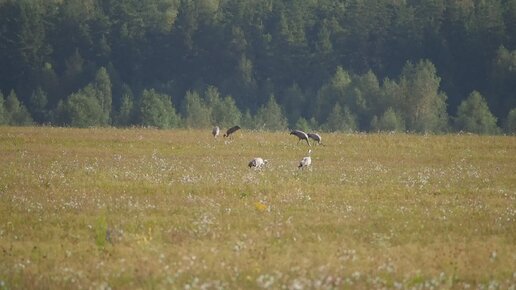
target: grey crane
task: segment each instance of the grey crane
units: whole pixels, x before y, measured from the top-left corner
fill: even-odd
[[[305,132],[298,130],[294,130],[290,132],[290,135],[294,135],[298,137],[299,138],[298,143],[302,140],[305,140],[309,146],[311,146],[308,139],[309,138],[307,134]]]
[[[322,145],[321,143],[322,139],[320,135],[316,133],[309,133],[307,134],[309,138],[317,142],[317,144],[321,144]]]
[[[310,149],[308,152],[308,156],[302,158],[299,164],[298,168],[303,169],[311,165],[311,154],[312,150]]]
[[[248,164],[249,168],[253,168],[259,169],[268,163],[268,161],[263,159],[259,157],[255,157],[257,158],[253,158]]]
[[[234,126],[230,128],[229,128],[223,136],[224,137],[228,137],[233,133],[240,129],[241,129],[241,127],[237,125],[238,126]]]
[[[220,128],[217,126],[215,126],[212,130],[212,135],[216,138],[220,133]]]

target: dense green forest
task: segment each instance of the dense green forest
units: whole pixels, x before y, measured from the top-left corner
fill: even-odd
[[[462,131],[491,134],[516,132],[516,0],[0,0],[0,123],[13,125],[44,124],[84,127],[95,126],[141,126],[203,128],[215,125],[226,127],[237,123],[249,128],[276,130],[291,128],[333,131],[390,131],[435,132]]]

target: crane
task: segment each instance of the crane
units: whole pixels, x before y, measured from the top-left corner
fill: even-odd
[[[310,149],[308,152],[308,156],[303,157],[300,162],[298,168],[304,169],[305,168],[311,165],[311,154],[312,150]]]
[[[217,126],[215,126],[212,130],[212,134],[215,138],[219,135],[220,131],[220,128]]]
[[[302,140],[305,140],[309,146],[311,146],[308,139],[309,138],[307,134],[305,132],[298,130],[294,130],[290,132],[290,135],[294,135],[298,137],[299,138],[298,143]]]
[[[241,127],[237,125],[238,126],[234,126],[230,128],[229,128],[223,136],[224,137],[228,137],[233,133],[240,129],[241,129]]]
[[[309,138],[317,142],[317,144],[321,144],[322,145],[321,143],[322,139],[320,135],[316,133],[309,133],[307,134]]]
[[[253,168],[259,169],[268,163],[268,161],[263,159],[259,157],[255,157],[257,158],[253,158],[248,164],[249,168]]]

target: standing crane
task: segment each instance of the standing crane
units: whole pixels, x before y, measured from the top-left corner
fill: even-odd
[[[212,135],[216,138],[220,133],[220,128],[217,126],[215,126],[212,130]]]
[[[305,132],[298,130],[294,130],[290,132],[290,135],[294,135],[298,137],[299,138],[298,143],[302,140],[305,140],[309,146],[311,146],[308,139],[309,138],[307,134]]]

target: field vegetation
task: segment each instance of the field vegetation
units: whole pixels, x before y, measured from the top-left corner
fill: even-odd
[[[323,134],[323,145],[312,146],[312,166],[304,170],[297,169],[298,161],[307,154],[308,146],[286,132],[238,131],[231,140],[211,137],[209,130],[93,129],[0,127],[0,289],[402,289],[514,289],[516,285],[516,136],[374,134]],[[262,157],[270,162],[261,170],[249,169],[246,164],[254,157]]]

